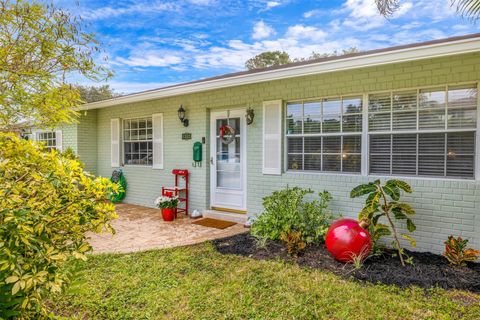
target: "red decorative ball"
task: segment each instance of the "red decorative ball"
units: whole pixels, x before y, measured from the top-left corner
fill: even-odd
[[[329,229],[326,236],[326,245],[327,249],[334,257],[336,259],[342,262],[350,262],[355,257],[362,255],[365,257],[369,254],[372,246],[371,237],[368,231],[362,228],[356,220],[352,219],[340,219],[332,224]]]

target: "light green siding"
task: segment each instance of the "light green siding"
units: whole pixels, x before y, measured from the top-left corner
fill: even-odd
[[[358,184],[375,178],[349,175],[285,173],[280,176],[262,175],[262,101],[283,99],[284,101],[338,95],[359,94],[376,91],[480,81],[480,53],[462,55],[359,69],[241,86],[132,104],[126,104],[97,110],[97,174],[109,177],[113,169],[110,165],[110,119],[150,116],[154,113],[164,112],[164,134],[165,170],[154,170],[149,167],[127,166],[123,168],[128,184],[126,202],[152,206],[154,198],[159,195],[162,185],[170,185],[174,182],[170,171],[175,168],[189,169],[191,173],[191,209],[204,209],[209,207],[209,113],[211,109],[253,108],[255,112],[255,122],[247,128],[247,209],[250,216],[262,211],[262,197],[286,185],[308,187],[317,191],[328,190],[335,196],[332,205],[334,210],[346,216],[355,216],[361,206],[361,200],[351,200],[348,195],[350,190]],[[443,242],[449,234],[459,235],[471,239],[472,244],[480,249],[480,187],[478,182],[425,179],[406,179],[414,187],[414,194],[404,199],[413,204],[418,214],[415,220],[418,227],[415,235],[421,250],[441,251]],[[192,168],[192,146],[195,141],[200,141],[204,135],[208,139],[204,150],[204,159],[202,168]],[[191,125],[185,129],[177,118],[177,110],[181,104],[185,107]],[[181,132],[192,132],[192,141],[181,141]],[[78,136],[82,144],[95,143],[91,137]],[[86,155],[92,162],[95,157],[89,148]]]
[[[83,112],[79,122],[77,126],[77,154],[82,160],[85,164],[85,169],[90,172],[95,174],[97,171],[97,110],[88,110],[87,112]]]
[[[69,124],[59,127],[58,129],[62,131],[63,149],[70,148],[77,154],[78,154],[78,141],[77,128],[78,124]]]
[[[77,123],[60,126],[58,129],[62,131],[63,149],[72,148],[85,164],[85,169],[91,173],[96,174],[97,156],[97,110],[90,110],[81,112]]]

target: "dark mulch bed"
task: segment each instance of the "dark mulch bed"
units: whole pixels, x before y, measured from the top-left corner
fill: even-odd
[[[350,264],[346,265],[335,260],[326,249],[324,245],[309,246],[301,256],[295,257],[290,257],[281,243],[269,241],[265,247],[258,247],[254,238],[247,233],[237,235],[213,241],[216,250],[223,254],[234,254],[263,260],[280,258],[286,261],[292,261],[301,266],[306,266],[330,271],[341,276],[370,282],[375,284],[380,283],[402,287],[407,287],[413,285],[423,288],[440,287],[446,289],[460,289],[480,293],[480,263],[471,263],[466,267],[456,267],[450,266],[447,260],[442,256],[430,253],[425,253],[405,251],[409,256],[413,257],[413,264],[402,267],[398,258],[392,256],[392,252],[386,252],[381,255],[369,257],[361,269],[356,269]]]

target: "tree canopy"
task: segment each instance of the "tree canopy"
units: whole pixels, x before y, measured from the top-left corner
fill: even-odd
[[[311,55],[305,58],[294,58],[292,59],[288,53],[284,51],[267,51],[259,54],[253,57],[246,61],[245,66],[248,70],[259,69],[274,66],[282,65],[295,62],[307,61],[322,58],[358,53],[359,51],[356,47],[352,47],[341,51],[334,50],[336,51],[329,53],[324,53],[312,52]]]
[[[291,62],[290,57],[288,53],[284,51],[268,51],[259,54],[251,58],[246,61],[245,66],[248,70],[265,68],[268,67],[281,65],[286,64]]]
[[[111,72],[101,65],[96,64],[95,60],[101,53],[98,43],[93,35],[84,31],[81,19],[53,5],[46,5],[34,0],[30,1],[24,0],[0,0],[0,130],[7,131],[19,122],[28,121],[34,126],[53,127],[59,123],[75,121],[77,114],[76,107],[80,102],[80,92],[66,81],[69,78],[83,77],[95,81],[106,79],[111,76]]]
[[[87,86],[77,85],[76,88],[79,91],[80,97],[83,103],[90,103],[110,99],[115,97],[119,95],[108,85],[96,86]]]

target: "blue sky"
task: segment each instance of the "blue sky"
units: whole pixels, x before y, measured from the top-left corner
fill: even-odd
[[[79,4],[71,0],[56,0],[58,5],[82,16],[87,25],[87,30],[96,33],[109,59],[107,64],[116,74],[109,82],[116,91],[123,93],[131,93],[245,69],[244,62],[249,58],[261,52],[271,50],[285,50],[292,57],[307,57],[313,51],[324,53],[345,49],[354,46],[363,51],[372,49],[472,33],[480,31],[478,26],[458,16],[448,0],[403,0],[397,14],[388,20],[378,15],[373,0],[314,1],[284,0],[160,0],[80,0]]]

